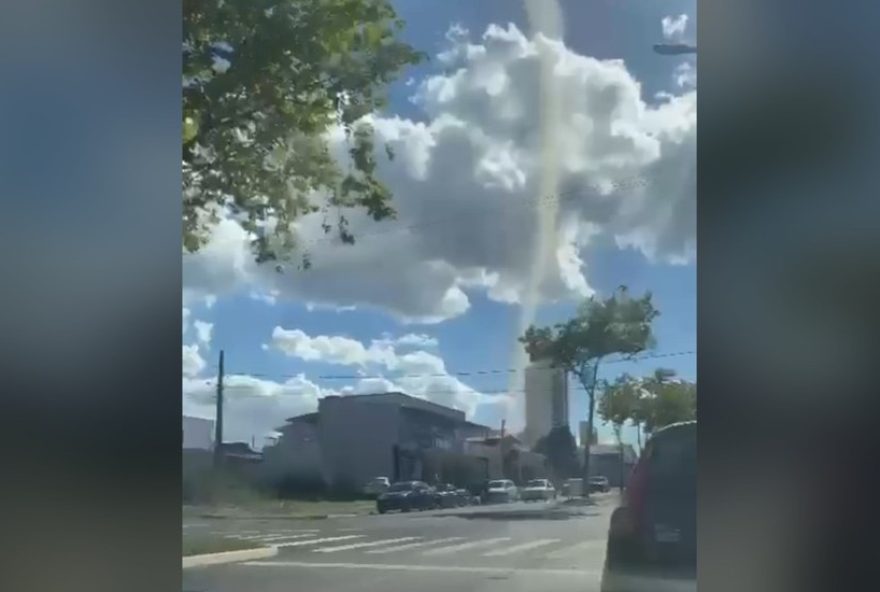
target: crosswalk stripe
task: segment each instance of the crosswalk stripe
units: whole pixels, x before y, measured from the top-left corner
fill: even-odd
[[[606,540],[601,539],[582,542],[555,550],[545,556],[550,559],[563,559],[572,557],[581,554],[587,554],[604,553],[606,544]]]
[[[314,537],[314,534],[299,534],[297,535],[291,535],[276,537],[269,539],[255,539],[254,542],[266,543],[272,545],[283,542],[288,541],[306,538]]]
[[[313,552],[330,553],[361,548],[374,547],[390,544],[408,541],[418,540],[421,537],[400,537],[402,538],[389,539],[385,539],[377,541],[373,541],[349,544],[347,545],[314,549]]]
[[[516,553],[531,550],[557,542],[559,542],[559,539],[540,539],[517,545],[499,548],[483,554],[484,557],[494,557],[510,555]]]
[[[421,553],[426,556],[432,556],[449,554],[482,546],[487,546],[493,544],[510,540],[510,537],[499,537],[474,541],[457,545],[446,546],[427,550]]]
[[[288,547],[312,545],[343,540],[347,540],[364,537],[361,535],[345,535],[343,536],[339,536],[316,539],[311,539],[278,544],[273,546],[281,548]]]
[[[244,540],[253,540],[268,541],[274,539],[285,538],[295,535],[306,536],[310,536],[314,533],[321,532],[318,530],[293,530],[285,532],[264,533],[249,535],[244,535],[240,533],[231,535],[228,537]]]
[[[315,536],[315,533],[290,533],[288,534],[275,535],[259,538],[258,540],[266,541],[294,537],[302,538]]]
[[[450,537],[448,538],[431,540],[411,543],[378,549],[372,549],[365,552],[369,554],[385,554],[394,552],[407,550],[420,547],[432,545],[436,545],[463,540],[466,537]]]

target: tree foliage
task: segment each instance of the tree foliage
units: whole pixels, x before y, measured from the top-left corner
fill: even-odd
[[[628,421],[638,428],[650,432],[670,424],[696,419],[696,384],[677,379],[675,371],[659,368],[649,377],[638,379],[626,374],[622,375],[604,389],[603,395],[598,404],[598,411],[603,420],[612,423],[615,427],[615,431],[618,435],[622,426]]]
[[[667,425],[683,421],[688,421],[696,419],[697,404],[696,393],[696,384],[676,378],[674,371],[659,369],[654,375],[643,382],[643,387],[647,394],[641,398],[634,419],[641,422],[649,433]]]
[[[639,411],[640,401],[642,394],[641,382],[628,374],[623,374],[605,387],[598,402],[598,412],[603,421],[610,422],[618,430],[628,421],[634,420]]]
[[[539,328],[531,325],[520,339],[531,359],[550,359],[556,365],[581,376],[583,369],[612,354],[632,357],[653,345],[652,322],[659,313],[654,307],[651,294],[647,293],[640,298],[632,298],[625,286],[621,286],[613,295],[605,299],[593,297],[583,302],[579,307],[575,317],[563,323]]]
[[[373,131],[362,117],[385,106],[384,90],[406,65],[418,63],[425,56],[397,39],[403,24],[387,0],[183,0],[183,233],[185,249],[195,251],[205,242],[210,227],[218,218],[217,206],[228,208],[251,234],[258,261],[281,258],[295,247],[289,224],[303,214],[325,211],[324,232],[336,229],[344,242],[353,243],[344,211],[350,208],[363,208],[375,221],[394,216],[389,190],[376,178],[376,160]],[[332,125],[340,124],[348,140],[350,162],[342,166],[329,151],[326,135]]]
[[[549,359],[555,365],[575,374],[588,394],[588,433],[592,433],[597,376],[600,363],[605,358],[612,355],[631,357],[654,345],[652,323],[659,313],[654,306],[649,292],[638,298],[632,298],[626,286],[620,286],[613,295],[604,299],[593,297],[581,303],[574,318],[548,327],[530,326],[520,339],[531,359]],[[589,475],[589,445],[585,449],[583,474]]]
[[[579,469],[579,464],[577,458],[577,446],[574,437],[567,426],[553,427],[549,433],[539,439],[534,446],[534,451],[545,455],[552,471],[559,478],[567,478],[576,475]]]

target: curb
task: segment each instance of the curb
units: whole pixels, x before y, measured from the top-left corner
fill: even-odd
[[[199,514],[198,518],[202,519],[217,520],[274,520],[278,519],[297,520],[321,520],[339,517],[346,517],[346,515],[320,514],[308,515],[240,515],[218,514]]]
[[[267,548],[250,549],[198,555],[187,556],[182,558],[182,567],[183,569],[228,563],[261,559],[273,557],[278,554],[278,547],[265,547]]]

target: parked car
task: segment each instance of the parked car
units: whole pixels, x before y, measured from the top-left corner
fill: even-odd
[[[390,486],[390,480],[386,477],[375,477],[366,484],[363,489],[363,493],[368,496],[377,496],[387,491]]]
[[[536,501],[541,500],[543,501],[555,499],[557,496],[557,491],[551,482],[546,479],[534,479],[526,483],[520,494],[523,501]]]
[[[473,482],[466,488],[470,496],[470,503],[473,505],[478,505],[486,501],[488,490],[488,481],[483,481],[479,482]]]
[[[562,494],[566,497],[582,497],[584,490],[582,478],[569,478],[564,483],[562,487]]]
[[[594,476],[589,479],[590,492],[608,492],[610,488],[609,480],[604,476]]]
[[[647,444],[631,475],[625,491],[623,503],[611,515],[601,592],[636,592],[661,589],[696,590],[696,421],[670,425],[655,432]]]
[[[436,487],[436,493],[437,505],[442,508],[460,507],[468,504],[470,496],[466,490],[457,488],[454,485],[446,483],[447,484],[441,484]]]
[[[518,489],[512,480],[505,479],[499,480],[488,481],[486,499],[487,503],[506,503],[518,501],[520,497]]]
[[[377,511],[381,514],[394,510],[399,510],[403,512],[408,512],[414,509],[419,510],[425,510],[437,507],[436,493],[428,484],[421,481],[405,481],[392,484],[385,493],[378,496],[377,501]]]

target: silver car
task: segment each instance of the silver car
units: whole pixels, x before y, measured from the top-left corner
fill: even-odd
[[[520,497],[518,489],[512,480],[506,479],[489,481],[486,495],[488,503],[508,503],[518,501]]]
[[[526,483],[520,494],[523,501],[545,501],[555,499],[557,495],[556,489],[550,481],[546,479],[535,479]]]

